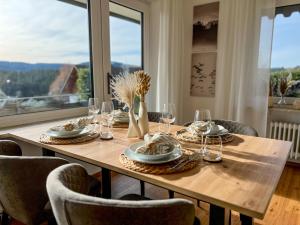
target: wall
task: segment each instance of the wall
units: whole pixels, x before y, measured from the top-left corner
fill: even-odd
[[[193,24],[193,7],[196,5],[206,4],[208,3],[217,2],[217,0],[191,0],[186,3],[184,10],[185,24],[184,23],[185,35],[185,54],[184,52],[185,58],[185,75],[184,73],[185,78],[183,98],[184,107],[185,111],[183,120],[186,122],[193,120],[195,110],[201,108],[209,109],[213,118],[214,113],[214,97],[200,97],[190,96],[191,69],[191,60],[192,46]],[[221,74],[220,71],[217,71],[216,82],[218,82],[218,78]],[[218,33],[218,38],[220,38],[220,33]]]

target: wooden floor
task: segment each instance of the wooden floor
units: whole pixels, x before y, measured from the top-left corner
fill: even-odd
[[[300,225],[300,167],[290,166],[286,166],[283,173],[275,193],[272,199],[268,210],[264,220],[255,220],[255,225]],[[116,174],[113,174],[112,183],[112,194],[114,199],[129,193],[134,193],[139,194],[140,191],[139,186],[139,181],[135,180],[131,178]],[[168,198],[168,192],[165,190],[146,183],[146,196],[155,199]],[[204,203],[200,203],[200,208],[196,206],[196,212],[201,221],[202,225],[208,224],[208,205]],[[232,225],[240,225],[238,213],[233,212],[232,217]],[[180,197],[185,198],[187,197],[175,194],[175,197]],[[198,201],[191,199],[196,205]],[[13,225],[21,225],[14,221]]]

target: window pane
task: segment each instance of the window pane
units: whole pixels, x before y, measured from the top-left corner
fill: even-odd
[[[134,72],[134,71],[142,69],[143,65],[142,52],[142,13],[137,11],[115,3],[110,2],[110,45],[111,53],[112,75],[129,72]]]
[[[288,88],[285,95],[289,97],[300,97],[300,59],[299,55],[300,49],[300,28],[300,12],[292,12],[294,8],[300,8],[300,7],[290,6],[282,8],[277,8],[277,12],[278,11],[285,14],[277,14],[274,23],[273,43],[272,52],[272,70],[271,79],[273,96],[280,96],[280,78],[286,78],[288,83]]]
[[[72,0],[45,0],[41,1],[31,0],[23,0],[21,5],[19,0],[11,0],[9,1],[1,1],[0,16],[0,116],[76,107],[85,106],[88,98],[91,94],[90,58],[89,47],[88,12],[86,5],[82,0],[80,4]]]

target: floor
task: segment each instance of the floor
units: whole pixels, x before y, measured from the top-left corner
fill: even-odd
[[[290,166],[286,166],[283,173],[275,193],[271,201],[269,208],[265,217],[263,220],[255,220],[255,225],[300,225],[300,167]],[[113,174],[112,183],[113,190],[112,191],[113,198],[117,198],[125,194],[132,193],[139,193],[139,181],[123,176],[117,174]],[[168,192],[165,190],[149,184],[146,184],[146,196],[153,199],[168,198]],[[200,203],[200,207],[196,207],[196,214],[200,219],[202,225],[208,225],[208,205],[204,203]],[[238,213],[232,212],[232,225],[240,225]],[[175,197],[181,197],[185,198],[187,197],[175,194]],[[13,225],[22,225],[17,222],[13,222]],[[196,205],[198,201],[191,199]]]

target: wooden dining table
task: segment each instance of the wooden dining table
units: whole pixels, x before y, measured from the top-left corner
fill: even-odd
[[[103,197],[107,198],[111,198],[110,173],[112,171],[144,181],[210,204],[210,225],[228,224],[228,211],[233,210],[240,213],[241,221],[243,225],[253,224],[253,218],[263,219],[284,168],[292,143],[285,141],[234,134],[234,140],[224,145],[223,150],[223,160],[219,163],[209,163],[202,160],[198,166],[190,170],[184,172],[165,175],[158,175],[142,173],[125,168],[120,161],[120,156],[128,146],[141,140],[137,138],[126,138],[127,128],[113,128],[114,139],[110,140],[102,140],[98,138],[92,141],[86,143],[66,145],[54,145],[44,144],[40,142],[41,135],[45,133],[47,129],[56,125],[63,123],[65,121],[52,121],[4,129],[0,130],[0,138],[11,138],[29,143],[43,148],[43,155],[53,156],[57,153],[67,156],[101,167],[102,173]],[[159,123],[150,123],[150,132],[158,131]],[[184,127],[172,124],[171,129],[172,134]]]

